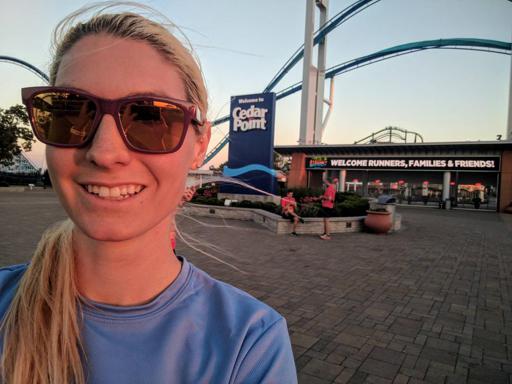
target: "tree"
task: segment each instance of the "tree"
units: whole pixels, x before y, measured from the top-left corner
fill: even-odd
[[[220,172],[222,173],[224,168],[228,163],[228,161],[225,161],[217,166],[217,167],[213,165],[212,164],[209,168],[210,171],[218,172]]]
[[[287,156],[283,156],[278,153],[274,151],[274,157],[273,166],[275,170],[278,170],[285,174],[288,174],[290,170],[291,166],[291,157]]]
[[[32,147],[32,143],[35,142],[32,131],[28,126],[29,120],[25,108],[21,105],[15,105],[7,109],[0,109],[0,164],[7,166],[12,165],[14,157],[20,154],[22,150],[26,151],[30,151]]]

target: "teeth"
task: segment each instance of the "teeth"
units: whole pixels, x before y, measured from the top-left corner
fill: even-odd
[[[127,198],[133,195],[139,193],[143,189],[143,185],[128,184],[130,185],[123,185],[110,188],[105,186],[93,185],[86,185],[87,192],[98,195],[103,198],[109,198],[118,200]]]
[[[108,187],[101,186],[99,189],[99,196],[102,197],[106,197],[110,196],[110,192]]]

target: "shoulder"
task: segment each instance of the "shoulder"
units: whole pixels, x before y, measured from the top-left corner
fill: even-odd
[[[263,331],[282,318],[280,314],[271,307],[255,298],[246,292],[227,283],[217,280],[195,266],[191,265],[191,272],[193,283],[201,285],[201,296],[205,296],[206,301],[204,304],[212,309],[217,315],[221,317],[226,324],[233,324],[237,323],[237,328],[244,326],[250,328],[254,326]]]
[[[232,363],[232,367],[230,383],[254,384],[259,383],[297,383],[296,372],[286,321],[277,311],[243,291],[228,284],[215,279],[193,266],[193,272],[202,286],[201,290],[207,298],[204,305],[209,308],[209,322],[214,322],[205,328],[215,331],[214,338],[224,337],[234,349],[235,359]]]
[[[21,264],[0,268],[0,320],[3,316],[10,304],[18,286],[20,280],[27,268],[29,264]]]

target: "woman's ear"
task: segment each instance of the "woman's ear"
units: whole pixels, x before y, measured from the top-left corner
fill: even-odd
[[[211,136],[211,122],[206,120],[203,130],[203,134],[198,135],[197,140],[195,146],[195,150],[194,159],[191,165],[191,169],[197,169],[201,167],[203,163]]]

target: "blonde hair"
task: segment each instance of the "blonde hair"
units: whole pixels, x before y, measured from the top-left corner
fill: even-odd
[[[69,382],[84,383],[84,377],[81,365],[80,350],[79,323],[77,307],[77,299],[78,295],[74,277],[74,260],[72,248],[72,223],[69,219],[49,229],[42,236],[30,264],[22,278],[17,292],[2,325],[2,330],[5,334],[4,346],[2,358],[2,370],[3,378],[6,383],[65,383]]]
[[[86,380],[83,367],[86,356],[80,340],[81,318],[79,295],[75,283],[74,253],[72,247],[73,222],[68,220],[46,231],[40,241],[30,264],[23,276],[14,298],[1,326],[1,330],[4,334],[4,346],[0,365],[2,382],[13,384],[36,384],[65,383],[84,384]],[[110,14],[100,14],[116,4],[104,3],[100,11],[87,21],[75,23],[76,18],[92,8],[88,7],[70,15],[57,26],[55,33],[55,51],[50,71],[50,83],[54,84],[63,57],[75,43],[85,36],[104,33],[115,37],[145,41],[161,53],[178,72],[183,80],[189,100],[198,106],[205,117],[207,110],[207,94],[200,67],[189,50],[163,26],[143,16],[129,12]]]
[[[200,65],[191,47],[187,49],[169,30],[162,25],[136,13],[128,12],[113,14],[105,14],[97,13],[86,22],[80,22],[72,26],[78,16],[91,9],[98,8],[98,4],[79,10],[69,16],[58,24],[54,33],[54,57],[50,67],[50,84],[55,84],[59,67],[63,57],[73,45],[85,36],[97,34],[106,34],[119,38],[146,42],[159,52],[175,67],[184,83],[188,100],[198,106],[205,117],[208,109],[207,92]],[[107,2],[101,8],[99,12],[115,7],[119,4]],[[178,28],[167,19],[168,22],[174,29]],[[149,9],[145,6],[138,5],[141,9]],[[125,4],[135,4],[129,2]]]

